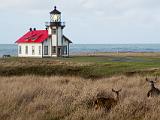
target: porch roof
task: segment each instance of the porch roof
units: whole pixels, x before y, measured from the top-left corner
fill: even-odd
[[[72,41],[68,39],[64,34],[63,37],[63,38],[69,42],[70,43],[74,43]]]

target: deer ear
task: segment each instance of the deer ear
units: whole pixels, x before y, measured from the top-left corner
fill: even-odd
[[[146,81],[149,82],[148,78],[146,78]]]
[[[156,77],[155,80],[156,82],[158,79],[158,77]]]
[[[116,92],[116,90],[112,89],[112,92]]]
[[[122,87],[120,90],[117,91],[120,92],[122,91]]]

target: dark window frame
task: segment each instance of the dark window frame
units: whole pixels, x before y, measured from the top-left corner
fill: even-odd
[[[56,46],[52,46],[52,54],[56,53]]]
[[[41,55],[42,51],[41,53],[42,47],[40,45],[38,49],[39,51],[39,55]]]
[[[53,29],[52,32],[52,34],[56,35],[57,32],[56,29]]]
[[[64,54],[68,55],[66,54],[68,54],[67,46],[64,46],[63,50],[64,48]]]
[[[25,54],[28,55],[28,46],[25,46]]]
[[[44,55],[49,55],[48,50],[48,46],[44,46]],[[47,50],[47,51],[46,52],[46,50]]]
[[[32,46],[32,55],[35,55],[35,46]]]
[[[19,46],[19,54],[22,54],[22,46]]]

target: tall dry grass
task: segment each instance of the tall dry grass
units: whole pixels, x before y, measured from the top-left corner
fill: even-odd
[[[102,79],[96,80],[87,79],[83,79],[78,77],[48,77],[26,76],[20,77],[0,77],[0,120],[158,120],[160,117],[160,98],[147,99],[147,92],[149,89],[150,85],[146,82],[144,77],[137,76],[131,77],[120,76]],[[105,112],[102,110],[95,110],[93,104],[92,104],[97,95],[110,96],[114,97],[111,91],[112,88],[118,89],[122,87],[122,91],[118,105],[113,108],[109,112]],[[160,85],[159,81],[156,86]]]

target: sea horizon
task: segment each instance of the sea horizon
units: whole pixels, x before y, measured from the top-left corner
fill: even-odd
[[[86,44],[82,43],[76,43],[74,44],[70,44],[73,45],[107,45],[107,44],[111,45],[109,44],[114,45],[120,45],[118,44],[123,45],[125,45],[129,44],[134,45],[139,45],[137,44],[141,45],[146,44],[146,45],[151,44],[160,44],[160,43],[84,43]],[[0,45],[16,45],[16,42],[15,44],[13,43],[0,43]]]
[[[71,55],[87,53],[106,52],[160,52],[160,43],[154,43],[150,44],[146,43],[142,44],[126,44],[122,43],[124,44],[71,44],[70,47],[70,53]],[[8,54],[12,56],[17,56],[17,45],[15,44],[0,44],[0,56],[1,58],[4,54]]]

